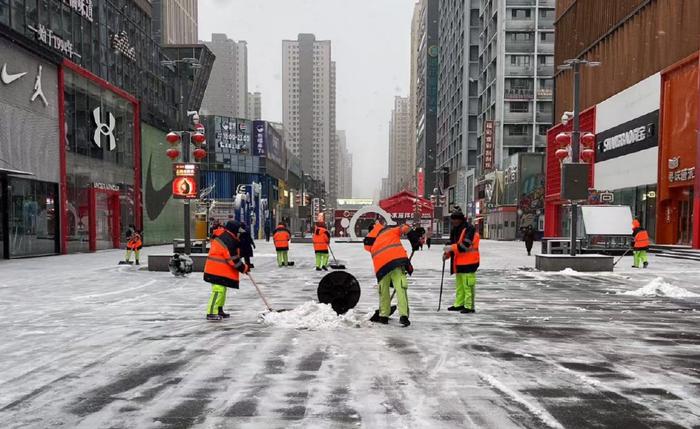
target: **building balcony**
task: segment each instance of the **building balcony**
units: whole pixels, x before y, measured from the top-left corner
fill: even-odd
[[[506,20],[506,31],[534,31],[535,27],[535,22],[533,18],[515,19],[510,18]]]
[[[534,52],[534,41],[531,40],[527,41],[521,41],[507,40],[505,46],[507,53],[530,53]]]
[[[536,2],[536,0],[508,0],[507,5],[508,7],[529,6],[535,6]],[[539,2],[542,3],[542,1]]]
[[[512,112],[506,111],[504,114],[504,123],[511,123],[515,124],[524,123],[532,123],[533,117],[532,112]]]
[[[553,89],[549,88],[541,88],[537,90],[537,96],[538,100],[540,99],[544,99],[551,100],[553,96]]]
[[[538,54],[554,54],[554,43],[542,42],[540,42],[538,46]]]
[[[537,67],[537,71],[538,77],[547,76],[554,76],[554,66],[552,65],[538,65]]]
[[[529,88],[505,88],[504,91],[504,98],[507,100],[529,100],[534,98],[533,90]]]
[[[544,112],[537,112],[536,117],[537,122],[540,123],[552,123],[553,115],[552,111],[548,111]]]
[[[554,27],[554,19],[552,18],[544,18],[540,17],[538,20],[538,29],[553,29]]]
[[[518,77],[522,76],[529,77],[533,76],[533,67],[530,65],[518,65],[506,64],[504,73],[506,77]]]

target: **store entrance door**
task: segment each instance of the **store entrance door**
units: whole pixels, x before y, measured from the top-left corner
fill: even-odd
[[[90,223],[90,251],[116,248],[120,248],[120,234],[121,230],[120,219],[120,191],[98,189],[92,188],[90,194],[90,213],[89,217]]]
[[[694,195],[693,188],[683,189],[682,198],[679,202],[679,216],[678,245],[692,245],[693,229],[693,209]]]

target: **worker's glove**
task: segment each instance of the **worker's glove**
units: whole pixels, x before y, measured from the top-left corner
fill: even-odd
[[[406,268],[406,271],[409,276],[411,276],[414,270],[413,265],[409,263]]]
[[[234,266],[235,269],[241,273],[243,273],[244,274],[249,272],[249,267],[241,260],[239,260]]]
[[[448,253],[444,253],[442,258],[444,262],[445,261],[447,260],[450,259],[451,255]]]
[[[446,245],[445,247],[444,245],[443,252],[446,254],[450,254],[452,253],[452,249],[451,245]]]

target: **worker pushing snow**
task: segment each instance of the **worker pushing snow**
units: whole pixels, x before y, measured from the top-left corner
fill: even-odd
[[[320,271],[322,270],[327,271],[329,262],[329,248],[331,237],[329,232],[325,226],[325,217],[324,213],[319,213],[312,237],[313,246],[315,254],[316,271]]]
[[[455,274],[456,281],[455,285],[456,289],[454,305],[448,308],[448,311],[458,311],[466,314],[475,312],[475,289],[477,279],[476,275],[480,262],[479,244],[480,236],[472,224],[466,221],[464,214],[460,211],[456,211],[451,214],[451,221],[452,229],[450,235],[450,245],[444,246],[443,261],[451,259],[450,270],[451,274]]]
[[[284,222],[280,222],[277,226],[274,232],[273,236],[273,240],[276,251],[277,257],[277,261],[278,267],[289,266],[288,251],[289,253],[289,244],[291,239],[291,235]]]
[[[226,302],[227,288],[239,289],[240,273],[249,273],[249,268],[240,257],[240,242],[238,236],[240,225],[237,221],[227,221],[225,228],[219,228],[214,231],[204,270],[204,280],[212,285],[212,291],[207,308],[207,320],[214,321],[219,321],[230,316],[222,310]]]

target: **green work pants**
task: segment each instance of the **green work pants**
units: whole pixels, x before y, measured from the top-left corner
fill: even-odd
[[[127,249],[126,252],[126,256],[125,261],[128,262],[129,262],[131,258],[132,251],[131,249]],[[133,252],[135,257],[135,261],[139,262],[140,250],[134,250]]]
[[[328,253],[316,252],[315,255],[315,259],[316,267],[319,268],[328,267],[329,255]]]
[[[288,265],[288,251],[286,250],[278,250],[277,252],[276,250],[277,258],[277,262],[279,267],[285,266]]]
[[[642,267],[644,263],[648,263],[648,255],[646,250],[642,250],[636,251],[636,250],[633,252],[634,266],[638,268]]]
[[[468,309],[474,309],[474,304],[476,280],[476,273],[456,273],[456,294],[454,304],[455,307],[461,307],[463,306]]]
[[[212,292],[209,301],[207,309],[207,314],[215,315],[219,313],[219,309],[222,309],[225,304],[227,292],[227,287],[215,284],[212,284]]]
[[[399,315],[408,317],[409,313],[409,307],[407,293],[408,282],[406,273],[402,266],[393,270],[382,278],[379,283],[380,305],[380,316],[385,317],[389,317],[391,313],[391,298],[390,289],[392,285],[395,288],[398,304]]]

